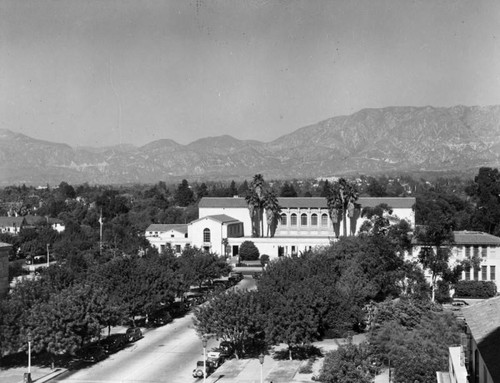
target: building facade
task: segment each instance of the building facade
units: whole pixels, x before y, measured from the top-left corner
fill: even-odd
[[[171,232],[172,228],[167,225],[150,225],[146,231],[146,236],[150,243],[160,251],[166,247],[175,247],[175,252],[187,244],[226,256],[238,256],[239,248],[244,241],[251,240],[259,250],[260,254],[266,254],[273,258],[292,255],[307,251],[320,246],[327,246],[337,239],[334,229],[334,225],[329,215],[327,206],[326,199],[321,197],[301,198],[279,198],[278,202],[281,208],[280,218],[273,238],[269,236],[270,229],[264,212],[262,222],[262,237],[252,237],[252,223],[247,202],[244,198],[205,198],[199,202],[199,219],[187,224],[184,238],[180,238],[175,234]],[[414,227],[414,210],[415,198],[363,198],[358,199],[358,212],[351,218],[347,218],[347,228],[348,234],[356,234],[361,226],[365,219],[360,214],[363,207],[374,207],[384,203],[391,207],[393,216],[407,221]],[[342,223],[340,229],[340,235],[344,235]]]

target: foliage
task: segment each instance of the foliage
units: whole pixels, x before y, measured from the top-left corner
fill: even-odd
[[[460,328],[455,318],[451,313],[441,311],[430,303],[412,300],[398,300],[377,305],[376,325],[370,334],[369,339],[373,353],[381,360],[395,368],[395,381],[433,381],[436,371],[448,370],[448,346],[459,344]]]
[[[367,346],[364,343],[358,346],[350,343],[346,345],[340,345],[338,349],[327,353],[318,380],[325,383],[338,383],[342,382],[353,383],[368,383],[372,381],[374,371],[370,364],[370,354]]]
[[[357,208],[355,202],[359,198],[359,193],[356,184],[353,182],[348,182],[345,178],[341,178],[329,186],[326,197],[329,213],[333,224],[336,237],[338,238],[340,234],[340,222],[343,222],[343,235],[347,237],[347,217],[354,218],[356,213]],[[352,229],[350,234],[353,234]]]
[[[252,241],[244,241],[241,245],[240,247],[239,254],[242,261],[246,261],[257,260],[259,259],[260,254],[258,249]]]
[[[250,340],[254,340],[261,335],[263,330],[262,323],[262,313],[260,304],[256,292],[250,291],[227,290],[226,292],[212,297],[206,304],[196,307],[193,320],[195,328],[200,337],[209,334],[219,339],[231,342],[234,345],[237,358],[245,354],[245,344]]]
[[[183,249],[181,256],[177,260],[177,264],[179,268],[178,274],[182,276],[184,285],[186,285],[188,290],[190,285],[196,285],[201,286],[205,282],[218,278],[223,275],[227,275],[230,271],[230,267],[224,258],[212,253],[205,252],[200,249],[190,247]]]
[[[185,207],[194,202],[194,194],[189,185],[188,181],[184,179],[183,179],[181,183],[178,186],[176,192],[175,190],[174,199],[175,203],[179,206]]]
[[[470,298],[482,298],[482,299],[494,297],[497,293],[497,289],[496,284],[492,281],[472,281],[460,280],[455,285],[455,297]]]

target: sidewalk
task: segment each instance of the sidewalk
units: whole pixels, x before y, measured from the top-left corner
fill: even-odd
[[[55,377],[65,372],[67,370],[63,368],[56,368],[53,370],[47,367],[48,368],[33,366],[31,368],[31,375],[32,381],[38,383],[42,383],[46,382]],[[24,374],[28,371],[27,367],[22,367],[10,368],[6,369],[0,368],[0,383],[23,383],[24,379]]]

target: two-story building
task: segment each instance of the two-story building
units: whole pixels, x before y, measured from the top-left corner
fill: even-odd
[[[500,282],[498,275],[500,268],[500,238],[493,235],[482,232],[474,231],[454,231],[454,241],[451,247],[451,255],[449,261],[450,267],[466,259],[470,259],[474,257],[481,260],[478,268],[468,269],[462,272],[461,279],[464,280],[489,281],[494,281],[500,292]],[[412,259],[416,260],[421,247],[416,243],[412,252]],[[426,275],[430,280],[430,273],[426,270]]]
[[[9,217],[1,216],[0,219],[0,232],[3,233],[8,233],[13,235],[17,235],[20,231],[22,227],[26,225],[26,221],[24,217],[22,216],[17,216]]]
[[[252,229],[252,224],[247,202],[244,198],[237,197],[231,198],[209,198],[205,197],[199,203],[199,219],[185,225],[187,232],[182,242],[175,234],[169,232],[170,228],[165,225],[150,225],[146,231],[146,236],[150,243],[161,251],[162,248],[175,246],[176,253],[186,244],[227,256],[238,256],[239,248],[244,241],[251,240],[258,248],[261,254],[267,254],[272,258],[295,254],[313,249],[319,246],[327,246],[337,239],[331,219],[329,215],[326,199],[321,197],[301,198],[279,198],[278,202],[281,208],[280,218],[274,237],[268,237],[268,224],[264,214],[262,236],[257,238],[251,237]],[[415,198],[366,198],[360,197],[358,201],[358,214],[354,214],[352,218],[347,218],[347,228],[348,234],[357,233],[365,219],[359,214],[363,207],[374,207],[381,204],[386,204],[392,208],[393,216],[407,220],[413,227],[414,223],[414,210]],[[340,225],[340,235],[343,235],[343,225]]]

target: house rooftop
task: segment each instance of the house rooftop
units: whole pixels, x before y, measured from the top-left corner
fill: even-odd
[[[498,357],[500,341],[500,295],[483,301],[462,309],[464,317],[483,359],[494,382],[500,382],[500,363],[498,363]]]
[[[476,231],[454,231],[454,236],[455,244],[460,245],[487,245],[500,246],[500,237],[495,236],[487,233]]]
[[[25,223],[25,218],[22,216],[14,217],[0,216],[0,226],[5,227],[21,226],[21,225]]]
[[[360,197],[357,202],[363,207],[374,207],[381,204],[386,204],[394,209],[399,208],[412,208],[416,201],[415,197]],[[327,202],[325,197],[281,197],[277,199],[279,204],[282,208],[327,208]],[[239,197],[203,197],[199,203],[199,208],[245,208],[248,206],[245,198]]]
[[[187,224],[152,224],[145,230],[148,232],[161,232],[176,231],[186,235],[187,232]]]
[[[206,219],[210,219],[216,221],[220,223],[227,223],[236,222],[240,222],[239,220],[224,214],[219,214],[221,215],[212,215],[203,217],[191,222],[192,223],[198,222]]]

